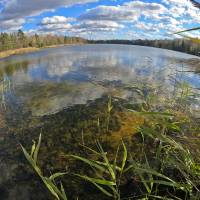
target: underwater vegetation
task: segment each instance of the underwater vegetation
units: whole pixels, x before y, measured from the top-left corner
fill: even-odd
[[[68,128],[68,134],[60,136],[56,135],[51,139],[46,135],[46,131],[42,130],[38,142],[34,141],[30,153],[22,146],[23,153],[30,164],[42,181],[54,199],[62,200],[71,199],[113,199],[117,200],[124,199],[190,199],[198,200],[200,197],[200,162],[199,158],[200,152],[199,143],[199,111],[194,109],[194,103],[199,101],[199,94],[185,82],[176,82],[174,89],[173,96],[162,96],[159,86],[137,85],[138,84],[126,85],[125,88],[131,90],[139,95],[141,100],[139,104],[131,101],[109,96],[98,99],[94,102],[90,102],[86,107],[77,106],[71,117],[74,118],[72,124],[67,124]],[[48,158],[48,152],[45,146],[49,146],[49,149],[58,148],[56,153],[51,154]],[[76,150],[67,146],[70,140],[76,146]],[[57,159],[53,161],[48,160],[53,154]],[[54,167],[46,168],[47,164]],[[38,157],[39,151],[43,154]],[[71,113],[70,108],[67,113]]]

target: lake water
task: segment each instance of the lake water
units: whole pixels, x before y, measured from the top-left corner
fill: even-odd
[[[40,51],[23,55],[18,55],[0,60],[0,100],[1,98],[0,116],[0,199],[17,199],[21,200],[38,199],[36,200],[51,198],[46,196],[45,190],[38,179],[25,160],[21,152],[20,143],[30,148],[33,139],[37,139],[40,132],[42,132],[43,138],[43,143],[41,153],[41,166],[48,172],[65,168],[68,162],[62,159],[62,153],[76,153],[80,151],[79,143],[83,140],[83,132],[84,132],[89,144],[92,144],[97,136],[93,133],[98,132],[96,125],[98,120],[103,123],[105,117],[103,113],[107,104],[108,96],[112,95],[113,103],[116,108],[117,113],[113,114],[113,120],[110,126],[110,135],[103,134],[99,136],[108,141],[117,139],[131,128],[125,123],[140,123],[140,120],[130,116],[126,112],[126,117],[122,116],[123,105],[127,104],[127,101],[132,104],[138,104],[142,102],[141,98],[129,88],[137,85],[143,88],[158,87],[160,96],[167,97],[174,94],[174,84],[181,81],[186,83],[198,93],[200,87],[199,58],[191,55],[155,48],[137,46],[119,45],[74,45],[42,50]],[[66,178],[72,189],[67,189],[69,193],[82,195],[86,189],[83,187],[81,188],[71,179]],[[199,103],[197,99],[193,106],[194,110],[199,110]],[[124,127],[120,129],[121,124],[125,124]],[[120,120],[126,121],[120,124]],[[102,131],[106,128],[102,126]],[[73,166],[75,169],[80,167]],[[122,129],[126,131],[118,131]]]

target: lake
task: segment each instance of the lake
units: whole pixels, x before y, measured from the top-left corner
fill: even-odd
[[[30,150],[32,139],[36,140],[41,132],[43,139],[40,156],[40,165],[46,173],[62,170],[67,166],[68,170],[80,169],[84,171],[82,167],[73,162],[64,159],[63,154],[81,152],[80,142],[89,145],[94,145],[95,140],[99,138],[107,144],[107,148],[111,150],[115,148],[121,137],[132,136],[136,131],[136,126],[142,123],[142,119],[123,109],[126,108],[134,108],[143,103],[144,100],[138,92],[133,91],[133,88],[140,88],[146,98],[152,91],[157,93],[162,99],[174,97],[176,91],[175,84],[182,82],[198,94],[200,90],[200,80],[199,57],[173,51],[148,47],[123,45],[75,45],[44,49],[37,52],[13,56],[0,60],[0,167],[0,199],[7,200],[51,199],[35,174],[30,168],[21,151],[20,143]],[[91,191],[90,186],[78,184],[72,177],[68,177],[65,181],[69,184],[67,190],[70,195],[77,194],[81,197],[86,190]],[[111,96],[114,109],[109,127],[108,135],[104,123],[106,110],[109,95]],[[198,116],[199,104],[199,99],[197,98],[191,104],[191,108]],[[88,199],[94,199],[92,195]]]

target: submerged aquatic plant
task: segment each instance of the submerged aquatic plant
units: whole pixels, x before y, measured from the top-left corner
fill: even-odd
[[[82,130],[81,137],[83,149],[92,153],[92,157],[85,156],[71,155],[64,156],[64,158],[72,158],[82,162],[92,169],[88,173],[75,172],[69,175],[74,175],[92,184],[101,192],[105,195],[105,199],[110,198],[115,200],[128,199],[139,199],[143,200],[160,199],[186,199],[196,200],[200,199],[200,167],[199,160],[195,158],[194,154],[190,148],[183,141],[185,132],[191,131],[191,121],[189,111],[189,106],[194,94],[191,88],[185,83],[177,83],[173,99],[168,98],[160,100],[156,92],[157,88],[151,87],[148,91],[143,87],[131,86],[132,90],[136,90],[144,100],[141,107],[135,110],[128,109],[133,112],[133,114],[142,116],[144,119],[144,123],[138,127],[136,137],[124,138],[118,147],[114,156],[106,152],[100,142],[97,142],[97,150],[85,146],[87,141]],[[66,174],[67,172],[57,173],[49,177],[44,176],[38,165],[37,159],[41,141],[41,134],[38,143],[34,143],[30,154],[22,147],[25,157],[39,176],[53,196],[57,199],[66,200],[66,195],[63,186],[58,187],[55,180]],[[113,109],[112,100],[109,96],[106,113],[108,117],[103,120],[109,131],[110,114]],[[100,121],[99,118],[94,122],[94,126],[98,128],[98,133],[100,133]],[[131,187],[127,193],[123,190],[129,182]],[[139,146],[135,145],[134,140],[138,140]],[[135,192],[131,192],[135,188],[140,188]],[[135,155],[135,151],[141,152]],[[149,98],[148,92],[152,94]],[[130,149],[131,145],[135,147]]]
[[[140,192],[130,196],[129,199],[191,199],[198,200],[200,196],[199,183],[200,185],[200,164],[196,162],[190,151],[180,143],[167,134],[167,128],[162,134],[159,129],[146,126],[142,126],[138,130],[142,137],[142,145],[141,155],[142,159],[133,156],[131,151],[128,151],[124,142],[121,143],[122,149],[118,146],[114,159],[108,156],[107,152],[105,152],[101,144],[97,141],[97,151],[88,147],[82,146],[87,150],[94,154],[95,159],[91,159],[75,155],[69,155],[66,157],[71,157],[84,163],[93,169],[93,175],[89,176],[85,174],[74,173],[74,175],[91,183],[105,195],[115,200],[123,199],[123,194],[120,187],[126,183],[127,176],[128,174],[128,179],[132,179],[132,188],[137,187],[139,182]],[[22,146],[25,157],[42,180],[47,188],[56,199],[66,200],[67,198],[62,184],[60,189],[56,186],[55,179],[56,179],[66,174],[67,173],[56,173],[48,177],[44,177],[37,163],[37,159],[41,140],[41,134],[37,145],[34,141],[30,155]],[[155,144],[153,147],[149,153],[148,147],[149,142]]]

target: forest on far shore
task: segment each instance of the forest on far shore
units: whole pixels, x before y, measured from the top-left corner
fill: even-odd
[[[22,30],[17,31],[19,32],[13,33],[0,33],[0,52],[8,50],[18,49],[22,48],[33,47],[39,48],[56,45],[69,44],[82,44],[86,43],[97,44],[122,44],[135,45],[148,46],[160,48],[173,50],[187,53],[200,56],[200,44],[191,41],[186,39],[175,39],[171,40],[167,39],[159,40],[140,40],[142,39],[136,40],[89,40],[79,37],[71,37],[59,35],[53,35],[49,34],[45,35],[40,35],[36,34],[32,35],[25,34]]]
[[[168,40],[170,39],[156,40],[143,40],[140,39],[136,40],[97,40],[92,42],[96,43],[117,44],[121,44],[136,45],[147,46],[160,48],[172,50],[183,52],[199,56],[200,54],[200,44],[198,43],[192,42],[191,40],[185,39],[176,39]]]
[[[3,51],[17,49],[23,48],[32,47],[40,48],[49,46],[67,44],[86,43],[87,41],[88,40],[78,37],[69,37],[65,36],[48,34],[46,35],[41,35],[37,34],[31,35],[26,34],[21,30],[17,31],[19,32],[13,33],[3,33],[5,32],[0,33],[0,52]]]

